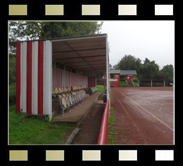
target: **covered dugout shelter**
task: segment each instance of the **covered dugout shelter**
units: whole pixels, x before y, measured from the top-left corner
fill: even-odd
[[[33,41],[29,41],[17,42],[16,57],[16,113],[22,112],[31,115],[48,115],[51,120],[52,118],[52,91],[53,87],[61,86],[76,86],[82,85],[90,87],[94,87],[96,85],[95,80],[96,73],[106,72],[107,80],[107,99],[109,102],[109,60],[107,38],[107,34],[98,34],[100,35],[95,35],[75,37],[60,38],[54,39]],[[66,71],[64,66],[64,69],[58,69],[56,64],[62,64],[78,71],[86,73],[86,76],[80,75],[72,72]]]

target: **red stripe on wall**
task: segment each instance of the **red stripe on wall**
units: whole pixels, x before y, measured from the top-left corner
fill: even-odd
[[[95,83],[95,77],[88,77],[88,87],[95,87],[96,86]]]
[[[38,46],[38,114],[41,114],[42,116],[43,112],[43,51],[44,43],[43,41],[39,41]]]
[[[22,43],[18,42],[16,48],[16,112],[19,113],[20,111],[20,87],[21,85],[20,86],[21,82],[21,73],[20,68],[21,70],[20,51],[21,44]]]
[[[27,102],[26,100],[27,106],[26,104],[27,108],[27,114],[31,115],[32,113],[32,42],[28,42],[27,45],[27,100],[26,98]]]

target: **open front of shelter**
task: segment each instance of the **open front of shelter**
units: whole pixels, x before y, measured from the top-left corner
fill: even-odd
[[[60,104],[60,110],[64,117],[64,110],[83,100],[95,92],[96,92],[96,74],[101,72],[106,73],[106,93],[108,103],[109,101],[109,59],[107,43],[107,34],[102,34],[98,35],[94,35],[68,38],[62,38],[46,40],[30,41],[17,42],[16,59],[16,112],[18,113],[22,112],[31,115],[44,115],[49,116],[50,120],[52,119],[53,111],[52,107],[53,101],[58,100]]]

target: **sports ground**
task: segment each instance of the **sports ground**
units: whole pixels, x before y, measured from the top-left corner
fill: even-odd
[[[111,104],[114,110],[114,115],[115,121],[113,129],[115,134],[115,144],[161,144],[165,145],[174,143],[174,120],[173,97],[173,87],[140,87],[136,88],[132,87],[126,87],[124,88],[111,88],[113,98]]]

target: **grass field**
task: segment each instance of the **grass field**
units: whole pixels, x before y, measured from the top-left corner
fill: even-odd
[[[111,106],[110,111],[109,123],[108,130],[109,128],[109,133],[108,138],[109,144],[113,144],[114,142],[114,134],[115,134],[113,130],[113,126],[115,121],[113,112],[114,110]],[[114,99],[112,92],[111,90],[110,93],[110,97],[112,103]]]
[[[109,141],[109,144],[113,144],[114,142],[114,134],[113,130],[114,120],[113,112],[113,108],[111,106],[110,110],[110,114],[109,123],[109,133],[108,137]]]
[[[76,126],[72,124],[56,124],[53,122],[48,122],[50,121],[46,118],[42,120],[32,116],[29,116],[25,114],[17,114],[15,111],[15,105],[9,107],[9,144],[64,144],[67,134],[68,134],[73,131]]]
[[[97,89],[97,92],[103,92],[105,88],[104,85],[96,85]]]

